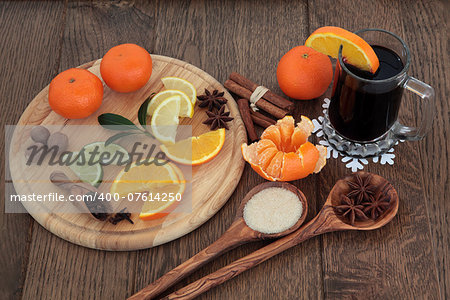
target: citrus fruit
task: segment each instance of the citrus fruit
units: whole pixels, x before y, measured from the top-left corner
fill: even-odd
[[[286,53],[280,60],[277,67],[277,77],[278,83],[282,91],[288,96],[295,99],[304,100],[316,98],[323,94],[331,83],[333,74],[332,65],[329,57],[311,48],[304,46],[297,46]]]
[[[69,165],[69,167],[78,177],[82,181],[90,184],[96,187],[99,186],[103,179],[103,170],[101,164],[89,164],[89,159],[82,160],[81,157],[78,157],[77,161]],[[72,157],[71,155],[70,161],[71,161],[78,156],[78,152],[72,152]]]
[[[188,96],[192,103],[194,105],[196,101],[196,97],[197,95],[195,87],[188,81],[184,79],[176,77],[165,77],[160,80],[162,81],[165,88],[169,90],[178,90],[184,93]]]
[[[101,106],[103,95],[103,86],[101,80],[96,76],[90,72],[83,69],[73,68],[62,72],[55,77],[51,82],[49,87],[48,98],[49,104],[53,111],[65,118],[70,119],[80,119],[85,118],[94,113]]]
[[[179,123],[179,115],[181,107],[181,96],[171,96],[160,103],[156,108],[153,113],[151,120],[151,124],[152,132],[156,139],[163,142],[175,143],[175,139],[177,132],[177,126]]]
[[[182,164],[193,165],[199,165],[207,162],[214,158],[220,151],[224,145],[225,137],[225,129],[223,128],[217,130],[208,132],[201,135],[182,140],[170,145],[161,145],[160,149],[166,154],[169,159]]]
[[[150,54],[143,48],[135,44],[121,44],[110,49],[104,56],[101,61],[100,68],[101,75],[107,86],[113,90],[118,92],[125,93],[136,91],[145,85],[148,81],[152,72],[152,59]]]
[[[359,36],[342,28],[331,26],[326,26],[318,29],[311,34],[306,41],[305,45],[334,58],[338,58],[338,54],[340,46],[343,46],[342,54],[346,61],[348,63],[362,70],[368,71],[372,73],[375,73],[379,66],[379,60],[371,46]]]
[[[307,140],[311,133],[314,127],[313,123],[307,117],[301,116],[301,122],[295,126],[293,117],[287,116],[268,127],[263,133],[260,140],[250,145],[242,144],[241,148],[243,157],[259,175],[268,180],[275,181],[290,181],[300,179],[305,177],[312,173],[318,173],[326,163],[327,149],[321,145],[315,146]]]
[[[154,95],[149,104],[147,110],[147,115],[152,115],[159,104],[169,97],[175,95],[181,98],[180,106],[181,104],[179,116],[192,118],[194,111],[194,107],[192,103],[185,93],[181,91],[175,90],[165,90]]]
[[[106,146],[105,147],[105,142],[96,142],[85,145],[83,148],[85,155],[88,159],[93,161],[97,161],[103,156],[104,161],[100,161],[100,164],[117,164],[120,162],[124,163],[129,160],[129,156],[128,151],[121,146],[117,144],[112,143]],[[110,156],[106,156],[102,153],[108,153]],[[98,153],[90,154],[94,151]]]
[[[143,220],[150,220],[160,218],[165,216],[173,210],[180,201],[175,200],[180,198],[185,188],[185,181],[182,173],[177,166],[172,163],[168,162],[164,164],[137,165],[133,163],[128,171],[124,168],[117,176],[112,185],[110,191],[112,195],[116,193],[122,197],[128,197],[129,194],[138,193],[147,193],[147,201],[145,201],[139,217]],[[144,199],[142,196],[140,199]]]

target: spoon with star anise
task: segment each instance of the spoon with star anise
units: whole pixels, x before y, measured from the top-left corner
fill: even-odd
[[[333,231],[356,230],[372,230],[380,228],[390,222],[397,213],[399,202],[397,192],[387,180],[380,176],[364,172],[359,172],[348,176],[336,182],[329,194],[323,207],[316,217],[306,224],[292,233],[204,277],[167,296],[165,299],[191,299],[257,265],[282,252],[312,237]],[[364,195],[360,196],[362,190]]]

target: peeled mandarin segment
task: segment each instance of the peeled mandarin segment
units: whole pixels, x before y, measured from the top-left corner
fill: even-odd
[[[272,159],[269,164],[265,169],[265,173],[266,172],[268,176],[278,179],[280,178],[280,175],[282,170],[283,164],[284,152],[280,151],[278,151],[274,157]]]
[[[277,147],[273,142],[273,141],[267,139],[263,139],[256,143],[255,142],[256,147],[256,151],[258,155],[259,154],[265,150],[265,149],[270,148],[277,148]]]
[[[304,169],[302,165],[302,159],[297,153],[291,152],[290,153],[286,153],[284,157],[284,162],[283,164],[284,166],[282,171],[280,180],[283,181],[290,181],[300,179],[307,177],[310,173],[308,170]]]
[[[319,152],[315,146],[309,142],[304,143],[296,153],[291,152],[286,154],[281,175],[281,181],[290,181],[306,177],[312,173],[315,169],[316,163],[319,159]]]
[[[302,156],[302,165],[304,169],[311,173],[313,172],[317,162],[319,158],[319,152],[315,145],[309,142],[306,142],[306,143],[300,146],[296,153]]]
[[[278,126],[276,125],[271,125],[265,129],[260,138],[262,139],[260,140],[266,139],[271,140],[275,145],[279,146],[281,143],[281,134]]]
[[[256,164],[256,162],[258,159],[256,150],[257,144],[255,143],[248,145],[244,143],[244,144],[241,145],[241,151],[243,155],[244,160],[250,163],[251,164]]]
[[[304,45],[337,59],[340,46],[343,45],[343,57],[346,58],[347,62],[355,66],[360,69],[374,73],[375,73],[379,66],[379,60],[371,46],[359,36],[342,28],[331,26],[326,26],[318,29],[311,34],[306,41]]]
[[[279,152],[277,148],[273,147],[274,148],[267,148],[260,153],[259,152],[257,164],[258,165],[265,170],[268,168],[274,158],[278,153]]]
[[[322,168],[326,165],[327,153],[327,148],[321,145],[317,145],[316,148],[318,149],[319,153],[319,158],[316,164],[314,171],[314,173],[316,173],[320,172]]]
[[[296,151],[301,145],[305,143],[313,130],[314,129],[314,125],[310,119],[304,116],[301,116],[301,122],[299,122],[294,130],[294,131],[291,138],[291,142],[294,149],[293,151]]]
[[[303,130],[299,129],[300,128],[295,128],[291,138],[291,142],[294,149],[293,151],[295,152],[300,146],[306,142],[308,137]]]
[[[295,121],[293,117],[291,116],[286,116],[286,117],[282,119],[277,122],[276,126],[278,126],[280,131],[281,142],[280,146],[282,151],[287,152],[293,151],[293,148],[291,144],[291,137],[293,133],[295,125]]]
[[[314,129],[314,125],[312,121],[307,117],[305,116],[301,116],[301,120],[297,125],[297,127],[303,130],[308,136],[309,137]]]

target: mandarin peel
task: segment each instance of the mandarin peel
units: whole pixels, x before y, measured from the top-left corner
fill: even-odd
[[[319,172],[326,163],[327,149],[322,146],[316,146],[307,141],[314,127],[310,119],[304,116],[301,117],[301,121],[295,127],[295,119],[291,116],[286,116],[275,124],[270,126],[262,133],[260,141],[248,145],[244,143],[241,147],[244,160],[250,163],[251,167],[261,176],[266,179],[272,181],[290,181],[303,178],[310,174]]]

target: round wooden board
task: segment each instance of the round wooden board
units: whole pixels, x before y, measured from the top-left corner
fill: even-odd
[[[241,155],[240,146],[246,139],[246,132],[235,101],[220,83],[211,76],[197,67],[176,59],[152,54],[153,64],[152,76],[146,86],[135,92],[126,94],[117,93],[111,90],[104,84],[104,100],[99,110],[90,117],[80,120],[68,120],[54,113],[48,105],[48,86],[41,91],[29,105],[20,118],[18,125],[98,125],[97,116],[109,112],[120,114],[137,123],[137,109],[148,96],[164,89],[160,78],[167,76],[177,76],[192,82],[200,95],[205,88],[225,91],[225,96],[228,100],[227,107],[234,119],[230,124],[230,130],[226,131],[225,143],[220,153],[210,162],[192,168],[192,212],[171,214],[164,218],[152,221],[141,221],[136,214],[132,215],[134,226],[125,221],[116,225],[96,220],[89,214],[47,213],[34,213],[29,209],[33,218],[49,231],[70,242],[91,248],[116,251],[133,250],[153,247],[176,239],[194,230],[208,220],[221,208],[231,195],[238,183],[243,172],[244,162]],[[10,163],[11,175],[17,194],[24,195],[41,192],[64,192],[49,182],[34,186],[19,179],[22,170],[17,165]],[[203,122],[205,112],[196,105],[193,119],[184,118],[180,124],[192,125],[192,135],[198,135],[210,130]],[[101,78],[99,68],[101,59],[79,66],[92,72]],[[25,143],[29,136],[21,135],[15,130],[12,144]],[[9,157],[10,162],[18,156],[23,157],[25,153],[20,153],[11,147]],[[25,208],[35,204],[24,203]]]

